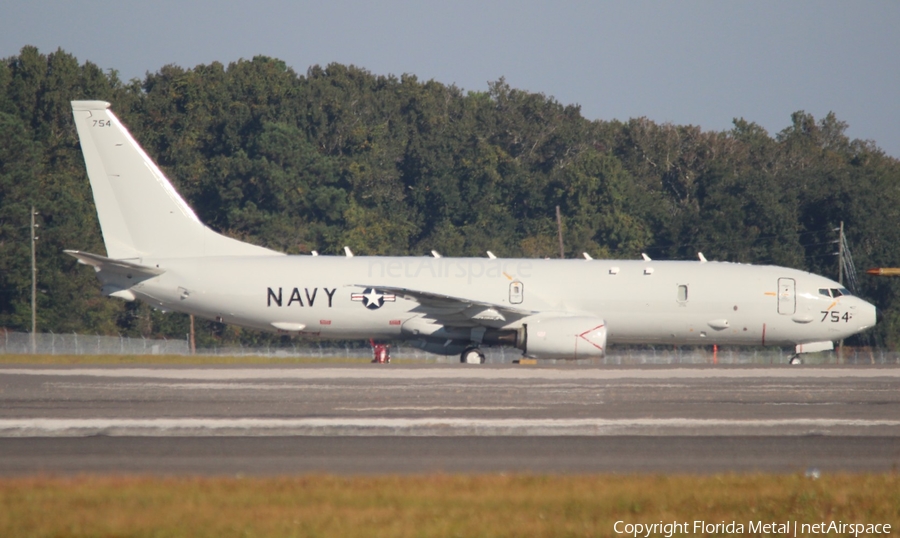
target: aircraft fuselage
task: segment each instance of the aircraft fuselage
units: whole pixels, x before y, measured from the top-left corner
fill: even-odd
[[[409,338],[408,322],[422,316],[418,303],[378,290],[378,286],[411,288],[432,293],[513,307],[538,313],[557,312],[603,318],[611,344],[699,344],[784,345],[842,339],[875,324],[876,308],[858,297],[847,295],[833,297],[821,291],[843,288],[836,282],[814,274],[788,268],[716,262],[670,261],[505,259],[406,257],[266,256],[141,260],[144,265],[157,265],[166,272],[130,288],[136,295],[157,307],[263,330],[302,326],[299,334],[332,338]],[[481,323],[508,330],[528,322],[528,317],[514,320],[496,319]]]

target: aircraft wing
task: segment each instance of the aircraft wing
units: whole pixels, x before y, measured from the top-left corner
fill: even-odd
[[[123,275],[129,278],[135,277],[145,279],[154,277],[164,273],[163,269],[138,264],[122,260],[117,260],[86,252],[71,250],[64,250],[64,252],[76,258],[82,264],[93,266],[97,272],[103,271],[109,273]]]
[[[426,318],[433,320],[439,324],[450,327],[468,327],[489,326],[506,323],[532,315],[535,311],[469,299],[399,287],[372,285],[357,285],[375,290],[418,303],[417,307],[412,311],[420,313]]]

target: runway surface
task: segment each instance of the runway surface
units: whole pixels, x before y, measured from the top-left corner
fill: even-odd
[[[179,474],[270,474],[304,472],[364,473],[407,472],[677,472],[845,470],[888,470],[900,468],[900,367],[685,367],[617,368],[506,366],[347,366],[235,367],[0,367],[0,474],[116,472]]]

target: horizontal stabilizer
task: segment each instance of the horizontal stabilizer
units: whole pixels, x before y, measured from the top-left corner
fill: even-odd
[[[157,267],[152,267],[138,264],[122,260],[116,260],[90,253],[71,250],[64,250],[64,252],[76,258],[82,264],[93,266],[97,272],[103,271],[109,273],[116,274],[143,279],[146,279],[163,274],[165,271]]]

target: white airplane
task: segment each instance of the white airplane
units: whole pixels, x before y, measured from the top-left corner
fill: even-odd
[[[140,299],[159,309],[182,312],[244,327],[322,338],[406,340],[429,352],[460,356],[463,363],[484,362],[480,346],[505,345],[521,348],[524,356],[539,359],[577,359],[603,356],[609,344],[746,345],[795,346],[792,363],[803,353],[833,349],[833,343],[875,325],[877,309],[828,278],[790,268],[701,261],[655,261],[643,254],[643,260],[548,260],[487,258],[395,257],[343,256],[291,256],[223,236],[206,227],[104,101],[73,101],[73,112],[107,252],[106,256],[77,251],[65,251],[96,270],[105,295],[130,301]]]

